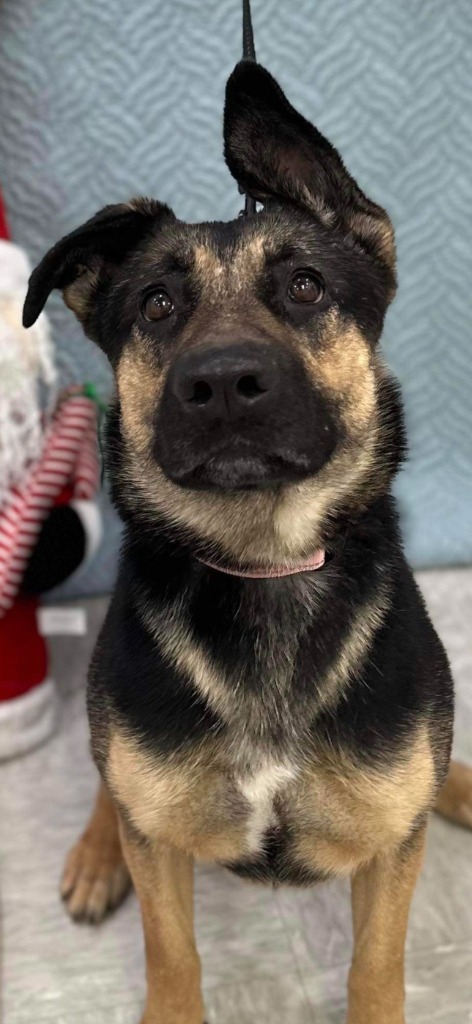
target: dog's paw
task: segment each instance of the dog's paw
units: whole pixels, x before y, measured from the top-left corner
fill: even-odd
[[[472,829],[472,768],[459,762],[452,761],[447,777],[438,795],[435,810],[443,816],[452,821],[465,827]]]
[[[120,850],[115,847],[108,849],[103,845],[96,845],[89,842],[83,836],[70,852],[66,861],[60,888],[62,898],[73,921],[97,924],[123,901],[131,885],[129,873]]]

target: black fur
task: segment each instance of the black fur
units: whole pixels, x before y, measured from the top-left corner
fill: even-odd
[[[117,267],[130,250],[134,246],[159,223],[174,216],[167,206],[156,201],[141,203],[139,207],[123,204],[109,205],[61,240],[52,248],[31,275],[23,312],[23,326],[28,327],[34,323],[42,310],[49,294],[55,288],[64,289],[87,270],[99,268],[103,271],[104,263]],[[93,322],[90,327],[93,331]]]
[[[300,887],[308,887],[328,880],[329,876],[320,872],[314,872],[295,859],[290,851],[291,836],[289,826],[269,830],[264,839],[264,848],[259,857],[248,858],[234,863],[229,862],[224,865],[240,877],[253,881],[276,886],[283,884]]]
[[[225,157],[231,172],[244,190],[263,202],[277,198],[299,205],[310,205],[310,196],[329,217],[330,226],[340,228],[354,246],[358,247],[382,266],[390,288],[394,291],[396,279],[393,267],[386,265],[375,239],[361,219],[353,229],[352,215],[354,211],[374,220],[385,215],[383,210],[367,198],[347,171],[337,150],[318,130],[291,106],[278,84],[266,69],[253,62],[241,61],[227,82],[224,132],[225,144]]]

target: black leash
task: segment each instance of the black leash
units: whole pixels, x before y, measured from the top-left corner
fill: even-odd
[[[252,22],[250,0],[242,0],[242,55],[244,60],[256,61],[254,35]],[[242,216],[252,215],[256,213],[256,200],[251,196],[246,193],[245,202],[245,206],[241,213]],[[241,193],[244,190],[240,189]]]
[[[243,60],[249,60],[256,61],[256,57],[251,13],[250,0],[243,0],[242,4],[243,26]]]

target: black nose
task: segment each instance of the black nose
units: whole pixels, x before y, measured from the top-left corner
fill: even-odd
[[[254,411],[267,412],[269,405],[276,402],[279,389],[279,375],[278,361],[270,347],[247,342],[229,346],[185,353],[176,360],[170,374],[169,385],[182,410],[200,419],[204,417],[221,419],[231,421]]]

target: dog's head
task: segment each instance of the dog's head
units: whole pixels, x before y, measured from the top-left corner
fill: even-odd
[[[292,107],[270,74],[255,63],[242,62],[228,81],[225,116],[225,155],[230,170],[242,188],[265,205],[261,213],[227,223],[185,224],[160,202],[142,199],[107,208],[58,243],[32,274],[23,317],[27,326],[34,322],[52,289],[59,288],[87,334],[106,352],[116,375],[120,441],[114,460],[120,505],[150,519],[157,513],[199,541],[242,561],[288,560],[309,554],[324,538],[340,510],[356,509],[387,486],[400,454],[393,424],[398,416],[396,393],[375,352],[386,310],[395,290],[395,252],[392,226],[386,213],[362,193],[330,143]]]

